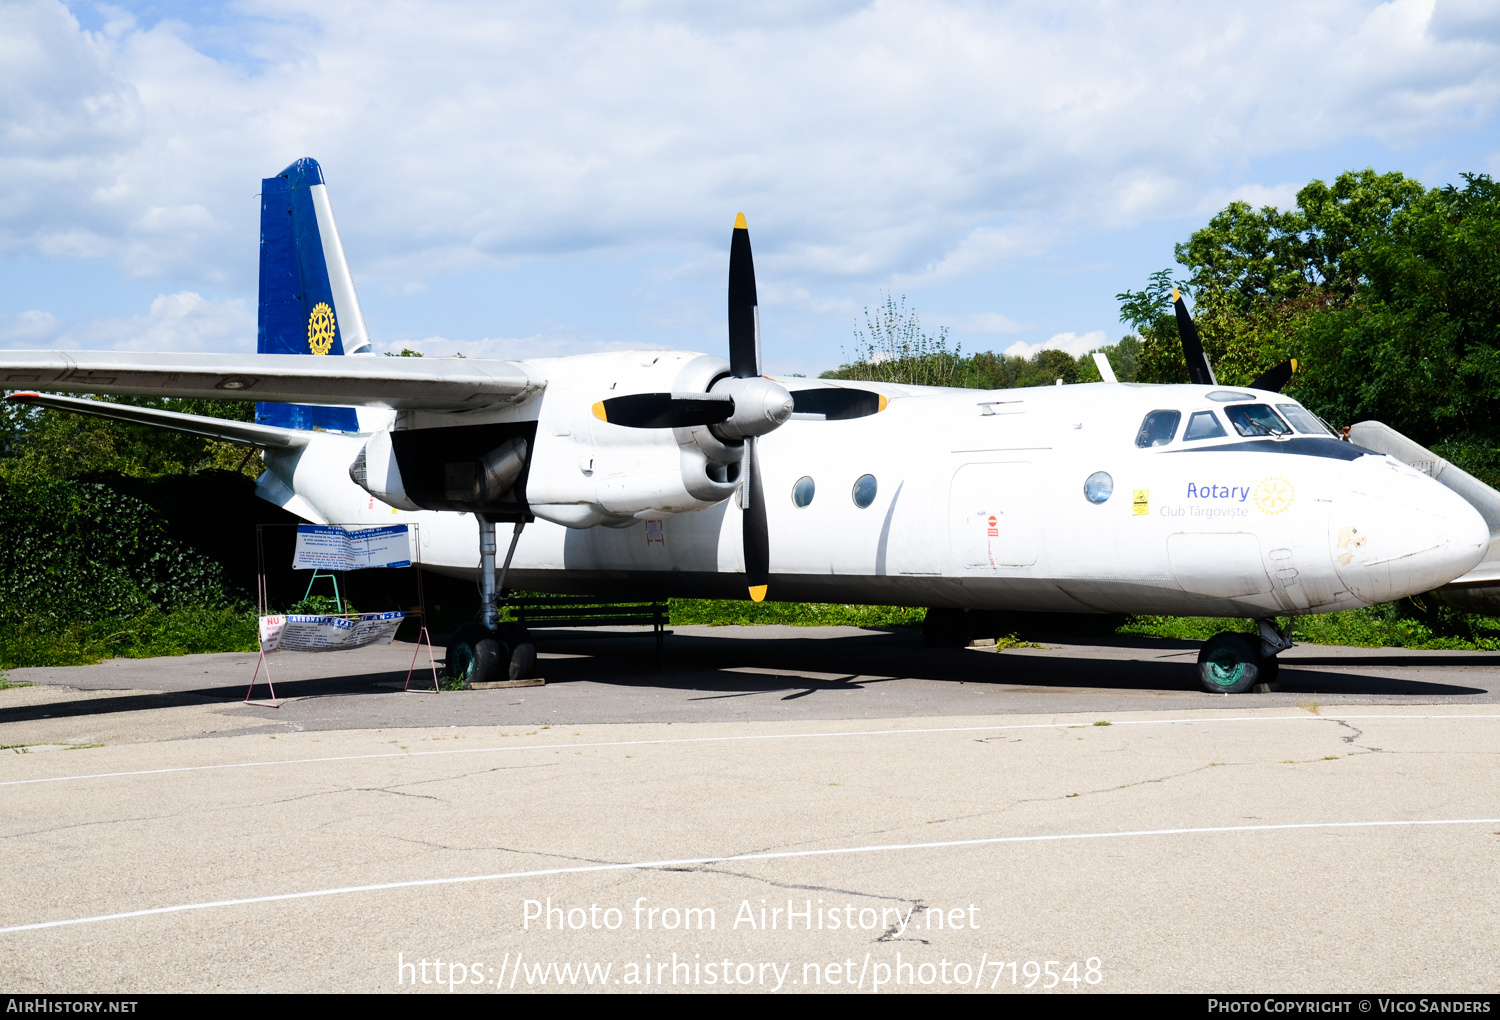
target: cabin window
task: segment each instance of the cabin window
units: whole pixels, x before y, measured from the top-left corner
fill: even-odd
[[[792,491],[792,498],[795,505],[799,508],[806,508],[812,501],[815,494],[815,482],[810,476],[803,476],[794,485]]]
[[[867,508],[873,503],[877,492],[877,481],[873,475],[867,474],[860,477],[854,484],[851,495],[856,506],[862,509]]]
[[[1315,435],[1331,435],[1329,431],[1315,416],[1299,405],[1293,404],[1279,404],[1277,409],[1292,425],[1300,433]]]
[[[1113,491],[1113,480],[1111,475],[1106,472],[1101,471],[1091,474],[1086,480],[1084,486],[1084,494],[1086,499],[1093,504],[1102,504],[1109,499]]]
[[[1267,404],[1250,404],[1233,406],[1226,409],[1226,414],[1239,435],[1247,437],[1262,437],[1288,435],[1292,434],[1292,428]]]
[[[1210,411],[1200,411],[1192,414],[1183,436],[1184,441],[1189,441],[1225,437],[1227,433],[1215,414]]]
[[[1171,443],[1182,417],[1180,411],[1159,409],[1148,413],[1142,422],[1135,441],[1136,447],[1145,448],[1162,446]]]

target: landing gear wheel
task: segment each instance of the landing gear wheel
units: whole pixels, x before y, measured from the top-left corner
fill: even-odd
[[[1277,681],[1279,674],[1279,659],[1275,656],[1262,658],[1258,684],[1274,685]]]
[[[467,689],[476,683],[490,682],[505,678],[502,674],[502,665],[509,657],[503,643],[486,627],[478,623],[462,625],[454,634],[448,643],[445,672],[446,680]]]
[[[924,644],[929,647],[942,648],[963,648],[969,645],[973,637],[973,623],[967,610],[948,608],[929,608],[923,623],[922,632]]]
[[[1208,640],[1199,653],[1198,666],[1200,681],[1205,689],[1212,693],[1244,693],[1258,683],[1266,682],[1263,673],[1263,660],[1256,639],[1250,635],[1222,631]]]
[[[506,679],[517,680],[530,678],[534,673],[537,655],[536,647],[528,631],[519,624],[507,623],[499,626],[496,631],[497,636],[505,647],[506,653]]]

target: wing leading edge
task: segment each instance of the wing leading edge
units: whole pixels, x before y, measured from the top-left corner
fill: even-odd
[[[546,381],[520,362],[467,359],[317,358],[295,355],[170,354],[114,352],[10,351],[0,353],[0,388],[60,390],[70,392],[309,404],[355,405],[405,410],[459,411],[522,401],[545,387]]]

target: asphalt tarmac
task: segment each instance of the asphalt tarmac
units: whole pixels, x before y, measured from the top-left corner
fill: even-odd
[[[1279,692],[1226,698],[1194,690],[1192,644],[1150,640],[1001,651],[921,649],[911,635],[824,628],[678,628],[660,672],[649,639],[626,637],[544,644],[545,687],[440,694],[401,691],[412,646],[272,658],[279,708],[243,704],[254,655],[195,656],[10,672],[24,687],[0,691],[0,831],[8,850],[0,912],[0,986],[10,991],[316,990],[515,993],[540,990],[1085,992],[1493,991],[1500,982],[1500,674],[1487,654],[1298,647],[1284,656]]]

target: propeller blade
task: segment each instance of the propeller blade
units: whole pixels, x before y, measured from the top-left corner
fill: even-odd
[[[757,445],[755,437],[746,437],[745,457],[748,462],[747,473],[741,492],[743,515],[743,546],[747,583],[752,601],[761,603],[766,597],[769,579],[769,547],[766,505],[759,466]]]
[[[732,375],[736,378],[753,378],[761,375],[761,349],[757,299],[753,261],[746,220],[743,212],[736,216],[731,245],[728,290],[729,357]]]
[[[631,428],[675,428],[715,424],[725,421],[733,414],[735,405],[733,399],[726,395],[707,394],[677,395],[670,393],[638,393],[609,398],[593,404],[593,413],[599,420]]]
[[[1291,379],[1298,368],[1297,359],[1290,359],[1277,365],[1263,373],[1250,383],[1250,388],[1274,392],[1280,392]]]
[[[1173,303],[1179,333],[1188,371],[1190,382],[1199,385],[1216,385],[1217,381],[1202,346],[1197,329],[1177,289],[1173,288]]]

